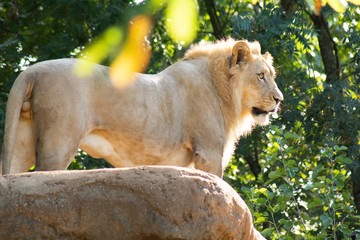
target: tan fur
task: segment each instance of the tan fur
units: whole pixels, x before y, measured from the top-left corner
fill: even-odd
[[[155,75],[137,74],[137,80],[124,89],[116,89],[111,83],[108,73],[109,69],[105,66],[95,65],[95,71],[89,78],[77,78],[73,72],[74,65],[81,60],[69,59],[52,60],[36,64],[25,71],[17,78],[9,95],[6,117],[2,162],[2,170],[3,174],[27,171],[36,162],[36,170],[49,170],[66,169],[72,160],[79,147],[94,157],[105,159],[116,167],[147,165],[166,165],[189,166],[221,176],[232,155],[236,140],[241,136],[250,132],[256,124],[264,125],[269,122],[269,113],[255,114],[253,107],[266,111],[275,111],[283,97],[274,80],[275,74],[270,53],[261,55],[259,44],[229,39],[212,44],[196,45],[187,52],[184,59]],[[264,74],[266,81],[259,79],[260,72]]]

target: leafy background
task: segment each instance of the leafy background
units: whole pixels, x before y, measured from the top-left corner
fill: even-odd
[[[277,69],[277,82],[285,97],[281,111],[268,127],[256,128],[251,135],[240,139],[233,158],[223,178],[244,198],[253,213],[255,226],[268,239],[360,239],[360,114],[359,110],[360,62],[360,8],[350,3],[342,14],[325,5],[318,16],[315,12],[318,1],[299,1],[293,0],[255,1],[254,5],[247,1],[225,0],[199,0],[197,32],[194,42],[213,41],[230,36],[237,39],[258,40],[261,44],[263,53],[267,51],[273,55]],[[180,59],[189,46],[172,40],[167,29],[166,1],[161,1],[155,10],[149,7],[150,0],[139,3],[133,1],[89,0],[2,0],[0,6],[0,135],[3,135],[4,120],[7,95],[12,84],[18,74],[27,67],[36,62],[55,58],[80,56],[84,48],[98,39],[109,26],[125,26],[131,17],[139,13],[145,13],[151,16],[154,26],[148,41],[151,45],[152,53],[147,73],[156,73]],[[106,161],[94,159],[80,150],[68,169],[87,169],[111,167]],[[108,66],[111,61],[110,57],[102,62]]]

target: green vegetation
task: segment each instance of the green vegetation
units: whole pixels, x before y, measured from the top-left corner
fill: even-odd
[[[321,14],[316,14],[317,1],[280,0],[276,1],[257,1],[253,6],[250,1],[220,0],[198,0],[198,23],[185,23],[196,25],[197,33],[194,41],[212,41],[229,36],[238,39],[259,40],[263,52],[269,51],[273,55],[277,69],[277,82],[285,97],[281,111],[273,120],[270,126],[256,129],[250,136],[240,139],[233,159],[223,178],[236,189],[252,210],[256,227],[267,239],[360,239],[360,42],[360,7],[353,5],[356,0],[348,1],[348,6],[337,12],[327,5],[321,9]],[[126,33],[127,22],[139,13],[151,15],[154,27],[148,40],[151,46],[152,53],[147,72],[152,73],[159,71],[181,58],[188,46],[168,32],[170,13],[165,7],[166,1],[147,1],[137,4],[132,1],[115,2],[107,0],[71,0],[54,2],[49,0],[5,0],[0,3],[0,123],[2,132],[7,94],[13,82],[22,69],[35,62],[55,58],[80,56],[85,47],[102,38],[102,34],[109,26],[114,26]],[[80,151],[70,168],[75,169],[87,169],[108,166],[105,161],[95,161]],[[102,62],[109,65],[123,45],[114,46],[115,51]],[[338,4],[344,1],[332,0],[329,4]]]

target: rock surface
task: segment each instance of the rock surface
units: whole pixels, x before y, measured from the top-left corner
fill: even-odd
[[[185,168],[150,166],[149,167],[80,171],[67,171],[39,172],[0,176],[0,239],[227,239],[265,239],[253,228],[251,213],[241,197],[226,183],[216,176],[199,171]]]

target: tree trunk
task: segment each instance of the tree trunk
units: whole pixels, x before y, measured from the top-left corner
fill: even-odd
[[[210,19],[213,29],[213,33],[217,40],[218,39],[223,39],[224,37],[224,35],[222,25],[220,20],[217,14],[217,12],[215,4],[213,0],[205,0],[205,5],[208,13],[210,17]]]
[[[309,13],[309,15],[312,20],[314,24],[315,29],[318,35],[319,46],[321,54],[325,72],[326,76],[326,81],[329,83],[335,82],[340,80],[340,68],[339,64],[338,53],[336,44],[333,40],[328,27],[328,24],[322,14],[318,16],[314,14]]]
[[[77,171],[38,172],[0,176],[0,239],[112,239],[116,238],[127,239],[252,239],[264,239],[253,226],[250,211],[242,199],[229,185],[219,178],[211,174],[186,168],[170,167],[142,167],[135,168]]]
[[[353,163],[352,173],[351,177],[352,175],[353,191],[354,201],[357,213],[358,214],[360,214],[360,160],[358,159],[357,159],[353,161],[357,161],[354,165]]]

